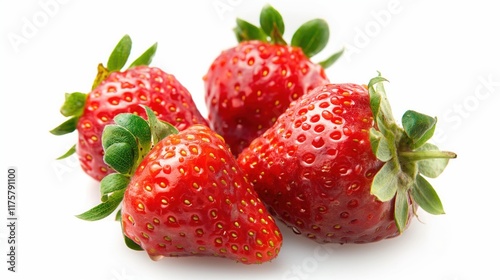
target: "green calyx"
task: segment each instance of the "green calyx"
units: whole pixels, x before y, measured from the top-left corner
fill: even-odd
[[[395,208],[394,217],[399,231],[403,232],[408,222],[409,210],[415,214],[417,206],[432,214],[444,214],[444,210],[440,199],[433,187],[424,177],[435,178],[443,172],[447,165],[449,160],[458,157],[454,152],[441,151],[434,145],[427,142],[433,135],[438,119],[410,110],[405,112],[402,118],[402,127],[398,126],[394,119],[390,105],[387,98],[383,84],[387,80],[380,75],[370,80],[368,87],[370,98],[370,103],[376,126],[370,130],[370,141],[373,152],[378,159],[385,163],[373,179],[371,193],[383,202],[395,199]]]
[[[62,115],[69,118],[64,122],[49,132],[57,136],[71,133],[76,130],[78,120],[83,113],[86,100],[88,95],[86,93],[78,92],[71,93],[66,93],[64,102],[60,110]],[[93,90],[113,72],[121,71],[127,62],[129,58],[132,46],[132,42],[129,35],[124,35],[110,54],[106,66],[99,64],[97,74],[91,89]],[[156,52],[157,44],[155,43],[130,64],[127,69],[137,66],[150,64]],[[57,159],[62,159],[71,155],[76,151],[75,146],[73,146],[64,154]]]
[[[141,117],[131,113],[126,113],[118,114],[114,119],[114,124],[110,124],[105,127],[102,136],[102,143],[104,150],[104,161],[117,172],[110,174],[103,178],[100,184],[101,198],[102,203],[84,213],[76,216],[84,220],[93,221],[103,219],[112,213],[118,206],[122,199],[131,177],[139,165],[154,145],[155,145],[162,139],[169,135],[178,133],[177,129],[173,126],[167,123],[158,120],[153,111],[148,107],[144,106],[148,119],[146,120]]]
[[[93,83],[92,90],[94,89],[113,72],[122,71],[120,70],[124,67],[128,60],[131,52],[132,47],[132,43],[131,39],[129,35],[125,35],[118,43],[113,50],[108,59],[106,67],[101,64],[98,65],[98,73]],[[157,47],[157,43],[155,43],[144,52],[126,68],[129,69],[137,66],[146,65],[150,64],[156,52]]]
[[[177,129],[173,126],[165,122],[158,120],[153,111],[148,107],[144,106],[148,119],[146,120],[139,116],[129,113],[125,113],[115,116],[114,120],[114,124],[107,125],[104,129],[102,137],[102,142],[104,150],[104,161],[117,172],[108,175],[102,179],[100,183],[101,203],[87,211],[76,216],[81,219],[89,221],[95,221],[100,220],[108,216],[118,208],[124,196],[125,191],[129,184],[131,177],[146,155],[150,152],[151,148],[168,135],[178,133]],[[124,236],[126,245],[130,248],[136,250],[140,249],[136,243]],[[116,216],[116,220],[121,220],[120,209]]]
[[[288,45],[283,37],[285,30],[284,22],[281,14],[274,8],[270,5],[265,5],[262,9],[260,15],[260,27],[254,25],[242,19],[236,19],[236,26],[234,30],[238,42],[257,40],[274,44]],[[322,51],[326,46],[328,42],[330,33],[327,22],[322,19],[313,19],[300,26],[293,35],[291,41],[292,46],[301,48],[305,55],[310,58]],[[322,61],[318,63],[325,69],[331,66],[343,55],[344,48]]]

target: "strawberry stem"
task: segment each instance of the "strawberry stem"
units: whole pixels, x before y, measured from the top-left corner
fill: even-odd
[[[447,151],[412,151],[410,152],[399,152],[398,156],[399,154],[400,159],[402,159],[413,162],[416,161],[434,159],[453,159],[457,157],[455,153]]]
[[[97,74],[95,78],[92,86],[92,90],[93,90],[98,86],[102,83],[101,82],[105,80],[111,73],[102,63],[99,63],[97,69]]]
[[[276,25],[270,35],[271,41],[274,44],[283,45],[287,45],[287,43],[284,39],[281,32],[279,30],[277,26]]]

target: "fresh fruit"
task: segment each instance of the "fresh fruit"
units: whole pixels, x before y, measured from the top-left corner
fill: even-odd
[[[326,45],[329,38],[329,29],[325,20],[317,19],[306,22],[296,31],[291,40],[291,45],[287,45],[282,36],[284,32],[284,25],[282,17],[273,7],[267,5],[262,10],[260,16],[260,27],[255,26],[248,22],[237,18],[236,36],[239,42],[237,46],[225,50],[214,60],[204,78],[205,86],[205,100],[208,110],[208,120],[212,129],[223,136],[235,155],[239,154],[253,139],[260,135],[275,122],[279,115],[283,113],[291,102],[311,89],[330,82],[325,74],[324,69],[334,63],[341,56],[342,50],[322,62],[316,64],[309,59],[321,51]]]
[[[106,163],[121,173],[113,173],[104,178],[101,183],[103,203],[80,215],[81,219],[92,220],[100,219],[112,213],[123,199],[121,214],[122,225],[127,244],[133,248],[139,246],[145,250],[154,261],[164,256],[216,256],[228,258],[247,264],[267,262],[277,256],[282,245],[282,237],[279,229],[251,186],[241,172],[234,157],[222,138],[205,125],[194,125],[176,134],[170,134],[174,129],[158,121],[151,109],[147,108],[148,122],[133,114],[121,114],[115,117],[116,124],[105,126],[103,137]]]
[[[158,68],[147,66],[156,52],[156,43],[136,60],[124,71],[120,71],[128,59],[131,49],[131,41],[127,34],[119,42],[110,56],[106,68],[101,64],[91,92],[88,94],[77,92],[66,94],[66,98],[60,112],[70,119],[50,132],[56,135],[61,135],[73,132],[76,128],[78,132],[78,142],[61,159],[74,153],[76,149],[82,169],[93,178],[99,181],[112,171],[103,161],[103,150],[101,140],[101,136],[104,126],[112,122],[113,117],[120,113],[128,112],[143,115],[140,104],[150,106],[160,119],[171,123],[181,131],[193,124],[207,124],[196,107],[189,92],[173,75],[166,73]]]
[[[274,125],[239,155],[238,162],[262,200],[273,214],[296,232],[319,242],[352,243],[366,243],[397,236],[403,232],[419,207],[432,214],[444,214],[440,199],[424,176],[434,178],[444,170],[450,158],[456,157],[455,153],[440,151],[435,145],[425,142],[432,137],[437,119],[412,111],[407,111],[402,118],[402,128],[396,124],[382,83],[385,79],[379,76],[370,81],[368,88],[355,84],[331,84],[318,87],[300,98],[281,116]]]

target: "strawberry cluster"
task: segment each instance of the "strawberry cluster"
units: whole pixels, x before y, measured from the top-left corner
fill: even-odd
[[[318,64],[310,60],[328,44],[329,32],[327,23],[320,19],[308,21],[296,30],[289,46],[283,36],[285,29],[282,16],[269,4],[261,10],[260,27],[238,18],[235,32],[239,45],[223,51],[214,61],[204,77],[208,118],[201,116],[188,90],[172,75],[149,65],[156,51],[156,43],[122,71],[130,55],[132,43],[129,36],[124,36],[113,50],[106,65],[99,64],[97,76],[89,93],[75,92],[67,95],[60,112],[69,119],[51,131],[56,136],[78,131],[78,142],[62,158],[77,152],[83,171],[100,182],[101,203],[76,217],[91,221],[100,220],[116,212],[126,244],[132,249],[145,251],[154,260],[167,256],[219,256],[250,264],[266,262],[278,257],[283,241],[278,220],[296,233],[320,243],[367,243],[398,236],[408,227],[418,208],[433,214],[444,214],[442,203],[427,178],[437,178],[456,154],[439,150],[436,146],[427,142],[432,136],[437,122],[435,118],[410,110],[403,115],[400,126],[394,119],[383,84],[387,81],[379,74],[366,84],[331,84],[324,71],[342,55],[342,49]]]

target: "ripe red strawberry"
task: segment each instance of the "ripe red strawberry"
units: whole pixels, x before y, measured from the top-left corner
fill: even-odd
[[[106,68],[99,66],[99,72],[91,92],[87,94],[77,92],[66,95],[66,100],[60,112],[70,119],[52,131],[53,134],[60,135],[70,133],[76,129],[78,133],[78,140],[76,149],[82,169],[89,175],[99,181],[112,171],[103,161],[103,150],[101,140],[101,134],[105,125],[111,123],[114,116],[120,113],[136,113],[142,115],[143,110],[139,108],[141,104],[151,107],[160,119],[169,122],[181,130],[185,129],[193,124],[207,124],[197,109],[188,90],[172,75],[165,72],[158,68],[146,66],[150,61],[156,49],[156,43],[148,50],[125,71],[119,72],[127,60],[130,52],[131,42],[129,37],[125,36],[118,44],[111,55]],[[71,155],[75,150],[74,146],[62,158]]]
[[[103,136],[106,162],[121,173],[110,174],[102,180],[101,190],[105,198],[102,204],[78,217],[92,221],[101,218],[111,213],[118,205],[123,196],[123,203],[121,211],[123,231],[129,243],[133,241],[146,251],[153,260],[166,256],[217,256],[232,259],[247,264],[266,262],[276,257],[282,244],[282,236],[274,221],[247,180],[241,172],[234,157],[222,138],[205,125],[194,125],[176,134],[171,134],[160,140],[168,129],[160,127],[165,125],[157,122],[152,112],[148,111],[149,125],[143,119],[132,114],[120,114],[115,119],[117,125],[106,126]],[[147,147],[151,147],[151,134],[158,141],[148,153]],[[133,147],[135,143],[140,143],[138,147]],[[151,127],[157,129],[150,132]]]
[[[239,154],[253,139],[260,135],[275,122],[279,115],[284,112],[290,103],[311,89],[329,82],[325,74],[324,69],[332,64],[341,55],[342,51],[335,54],[323,62],[316,64],[309,59],[325,47],[329,37],[329,31],[327,23],[321,19],[312,20],[301,26],[293,36],[291,45],[287,45],[282,36],[284,32],[284,24],[281,16],[272,6],[265,6],[262,10],[260,19],[261,29],[241,19],[237,19],[237,26],[235,31],[239,44],[224,51],[214,60],[204,78],[205,84],[205,99],[208,109],[208,119],[211,126],[215,131],[223,136],[235,155]]]
[[[238,162],[262,200],[268,207],[270,212],[298,233],[320,242],[353,243],[366,243],[397,236],[407,227],[418,206],[433,214],[444,213],[441,203],[435,191],[423,176],[436,177],[444,170],[449,158],[454,158],[456,154],[439,151],[437,147],[425,142],[432,136],[436,123],[436,119],[410,110],[404,114],[401,128],[396,125],[381,82],[384,78],[378,77],[370,81],[368,90],[362,86],[354,84],[331,84],[319,87],[298,99],[277,121],[274,126],[252,142],[250,146],[239,155]]]

